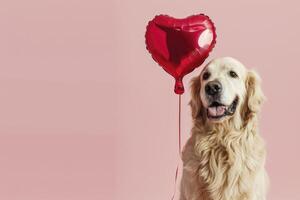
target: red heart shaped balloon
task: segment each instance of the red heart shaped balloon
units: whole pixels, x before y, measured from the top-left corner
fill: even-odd
[[[145,38],[146,36],[146,46],[153,58],[164,70],[175,78],[175,86],[174,90],[176,94],[182,94],[184,91],[182,80],[185,75],[191,72],[197,67],[201,65],[208,56],[210,51],[212,50],[216,42],[216,37],[215,28],[213,23],[208,16],[201,14],[190,16],[184,19],[176,19],[166,15],[159,15],[149,22],[147,28]]]

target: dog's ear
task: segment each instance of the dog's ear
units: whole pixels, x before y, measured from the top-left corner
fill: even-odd
[[[249,71],[247,72],[246,85],[246,92],[244,110],[244,114],[247,119],[254,117],[252,116],[254,115],[260,111],[261,105],[264,102],[265,98],[261,88],[261,80],[257,73],[254,71]]]
[[[189,104],[191,107],[192,118],[195,119],[196,119],[201,115],[202,109],[202,104],[200,96],[201,83],[200,79],[200,75],[198,76],[197,76],[192,79],[190,85],[191,83],[190,89],[191,87],[191,99],[189,103]]]

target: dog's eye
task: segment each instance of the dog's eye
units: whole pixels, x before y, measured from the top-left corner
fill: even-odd
[[[207,80],[210,76],[210,73],[209,72],[205,72],[203,75],[203,80]]]
[[[233,78],[237,78],[239,76],[235,73],[237,72],[231,71],[230,70],[229,75]]]

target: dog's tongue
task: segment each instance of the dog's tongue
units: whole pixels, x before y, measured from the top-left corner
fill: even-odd
[[[225,112],[225,106],[218,106],[214,107],[209,107],[208,110],[210,116],[220,116],[224,114]]]

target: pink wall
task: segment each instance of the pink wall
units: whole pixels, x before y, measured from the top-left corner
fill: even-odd
[[[0,199],[11,200],[97,200],[101,199],[114,200],[136,200],[169,199],[173,191],[173,181],[177,155],[177,97],[173,92],[173,79],[154,63],[145,49],[144,34],[146,24],[155,14],[164,13],[179,17],[203,12],[210,16],[216,24],[218,36],[216,46],[210,58],[222,56],[232,56],[237,58],[250,68],[257,68],[263,80],[263,87],[268,100],[264,107],[261,119],[261,131],[267,143],[268,151],[267,166],[271,180],[270,200],[293,200],[300,199],[299,120],[299,68],[298,63],[300,39],[299,12],[299,3],[295,1],[266,0],[238,1],[229,0],[225,1],[209,0],[188,1],[176,0],[171,1],[151,0],[147,1],[135,0],[124,1],[68,0],[31,0],[23,1],[11,0],[0,2],[0,183]],[[188,106],[189,92],[183,95],[182,128],[185,140],[192,125]],[[191,77],[199,73],[200,68],[184,79],[186,87]]]

